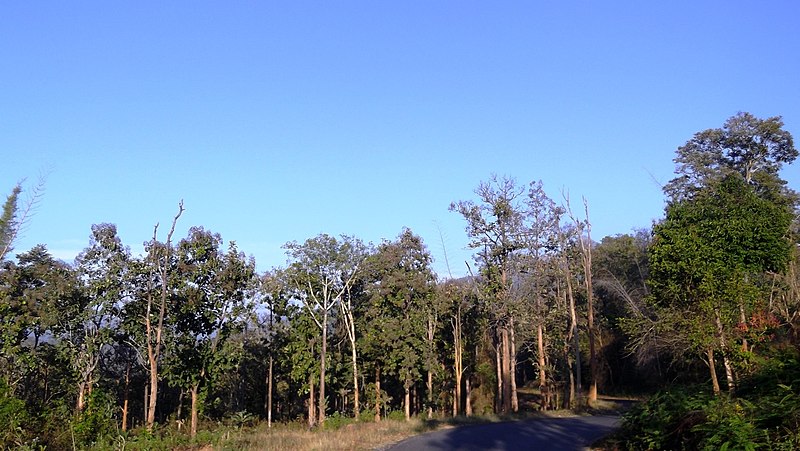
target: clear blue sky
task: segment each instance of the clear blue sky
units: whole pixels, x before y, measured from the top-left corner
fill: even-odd
[[[41,171],[49,171],[44,197],[16,252],[42,242],[58,257],[69,260],[88,243],[92,223],[116,223],[123,241],[137,254],[157,221],[165,229],[182,198],[186,208],[175,235],[182,239],[190,226],[200,225],[238,243],[243,251],[256,257],[260,271],[286,263],[282,244],[324,233],[354,235],[368,242],[394,238],[407,226],[426,240],[439,273],[445,273],[439,226],[456,276],[463,274],[468,253],[463,219],[447,210],[451,201],[473,198],[473,189],[493,173],[515,177],[521,183],[541,179],[551,196],[559,200],[561,188],[569,190],[576,204],[582,195],[588,198],[595,239],[644,227],[663,215],[663,196],[658,185],[672,178],[674,150],[699,130],[717,127],[740,110],[762,117],[783,115],[787,129],[800,139],[800,4],[789,0],[757,2],[720,1],[516,2],[439,1],[233,2],[3,2],[0,6],[0,172],[4,196],[21,177],[29,187]],[[800,172],[796,166],[783,171],[793,188],[800,188]]]

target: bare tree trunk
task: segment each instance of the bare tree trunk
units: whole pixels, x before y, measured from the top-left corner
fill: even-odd
[[[427,374],[426,386],[427,390],[427,400],[428,404],[427,411],[427,416],[430,420],[433,416],[433,374],[431,368],[429,367]]]
[[[339,300],[339,305],[347,334],[351,349],[351,361],[353,373],[354,401],[354,418],[358,421],[360,413],[360,399],[358,377],[357,352],[357,347],[355,323],[351,301],[349,286],[348,284],[346,299]]]
[[[192,438],[195,438],[197,434],[198,416],[198,401],[199,403],[198,395],[199,383],[194,383],[191,389],[191,425],[190,434]]]
[[[457,310],[457,314],[453,321],[454,337],[454,360],[455,380],[454,395],[456,399],[454,403],[454,409],[453,416],[457,416],[459,412],[459,408],[461,397],[461,388],[463,373],[463,352],[462,335],[461,312],[461,306],[459,305]]]
[[[84,381],[81,381],[78,383],[76,407],[76,412],[82,412],[85,406],[85,395],[86,387]]]
[[[708,365],[710,373],[712,384],[713,393],[718,396],[721,392],[719,382],[717,377],[713,350],[710,346],[707,350]]]
[[[569,355],[568,351],[566,356],[568,368],[568,382],[565,388],[566,390],[564,402],[562,405],[562,407],[567,409],[572,408],[575,404],[576,391],[575,376],[573,369],[573,363]]]
[[[122,413],[121,428],[122,432],[127,431],[128,419],[129,400],[130,388],[130,362],[127,362],[126,367],[125,380],[124,378],[125,387],[123,393],[123,402]]]
[[[513,412],[518,412],[519,408],[516,380],[516,355],[515,334],[515,330],[513,318],[511,318],[509,331],[510,337],[510,375],[511,397],[511,405]]]
[[[570,316],[570,330],[568,337],[572,339],[572,345],[575,358],[574,363],[575,370],[573,380],[573,372],[570,370],[570,386],[569,401],[571,406],[576,402],[582,405],[582,377],[581,360],[580,343],[578,333],[578,329],[577,314],[572,286],[571,273],[569,270],[568,262],[565,262],[566,266],[566,282],[567,287],[566,294],[568,301]],[[567,359],[568,363],[571,360]]]
[[[428,360],[427,365],[427,381],[426,385],[427,391],[427,402],[428,406],[427,411],[427,416],[429,419],[433,417],[433,374],[432,370],[433,362]],[[429,351],[433,345],[435,338],[435,324],[431,314],[429,312],[428,319],[427,335]],[[458,347],[458,338],[455,338],[454,347]],[[458,373],[457,368],[455,373]],[[458,375],[456,375],[457,379]]]
[[[179,397],[177,407],[177,411],[176,415],[178,422],[178,430],[180,431],[182,424],[182,418],[183,420],[182,412],[185,392],[182,388],[179,393]]]
[[[578,333],[578,328],[577,315],[572,285],[571,274],[569,270],[569,263],[566,261],[566,269],[567,295],[569,303],[570,317],[570,335],[573,341],[573,346],[575,354],[575,395],[579,404],[582,404],[583,393],[582,392],[582,377],[580,343]]]
[[[546,365],[544,351],[544,340],[543,327],[540,322],[537,326],[537,356],[539,383],[540,392],[542,397],[542,406],[543,410],[548,410],[549,406],[549,389],[547,386]]]
[[[267,387],[267,395],[265,407],[268,421],[268,428],[271,428],[272,424],[273,385],[273,365],[274,361],[273,350],[273,335],[274,331],[273,326],[273,322],[275,310],[273,298],[270,298],[269,315],[269,358],[267,380],[266,379]]]
[[[380,423],[381,419],[381,399],[380,376],[380,368],[376,366],[375,377],[376,396],[375,405],[375,421]]]
[[[149,430],[152,430],[155,420],[155,411],[157,403],[158,383],[158,379],[157,360],[153,352],[149,360],[150,367],[149,404],[147,410],[147,416],[146,423]]]
[[[405,417],[406,421],[410,421],[411,415],[411,408],[410,404],[411,400],[410,395],[410,391],[411,381],[407,379],[404,384],[404,399]]]
[[[320,377],[318,403],[319,412],[317,420],[320,425],[324,427],[326,406],[325,389],[326,363],[327,339],[327,322],[328,312],[326,309],[323,314],[322,329],[322,338],[320,360]]]
[[[146,421],[148,431],[152,431],[155,421],[155,415],[158,393],[158,362],[162,344],[163,324],[166,311],[166,304],[168,296],[168,276],[169,260],[171,256],[171,240],[177,221],[184,211],[182,200],[179,204],[179,210],[174,218],[163,249],[164,256],[156,248],[151,252],[156,252],[154,263],[159,274],[161,286],[159,315],[157,325],[154,330],[151,321],[151,308],[153,304],[153,294],[152,286],[154,274],[151,272],[148,282],[147,304],[145,318],[145,327],[150,378],[149,399]],[[157,237],[158,223],[153,229],[153,242],[156,243]]]
[[[596,333],[594,325],[594,310],[592,276],[592,256],[591,223],[589,219],[588,203],[586,199],[583,199],[585,214],[585,221],[581,221],[573,215],[568,198],[566,198],[567,206],[567,210],[577,229],[581,232],[579,238],[581,250],[582,263],[584,271],[584,282],[586,291],[588,316],[587,330],[589,342],[590,384],[588,396],[588,402],[590,405],[597,400],[597,381],[599,377],[596,353]],[[584,239],[582,232],[584,224],[586,229],[586,238]],[[579,362],[576,363],[577,368],[581,368]],[[580,382],[580,376],[577,377],[579,384]]]
[[[501,330],[502,350],[502,356],[501,360],[502,366],[502,413],[510,413],[512,408],[511,401],[512,394],[511,385],[511,368],[510,341],[509,330],[507,326],[503,326]]]
[[[471,399],[471,390],[470,379],[468,376],[465,380],[466,401],[466,405],[465,412],[467,417],[472,416],[473,413]]]
[[[268,428],[271,428],[272,422],[273,381],[273,357],[270,350],[267,380],[267,386],[268,390],[267,397],[267,403],[266,407],[268,423]]]
[[[359,395],[358,374],[357,361],[356,346],[354,341],[351,345],[352,364],[353,372],[354,396],[354,418],[358,421],[360,414],[360,404]]]
[[[742,326],[746,331],[748,327],[747,320],[744,307],[740,300],[739,306],[740,318],[741,328]],[[749,353],[749,346],[747,338],[742,338],[742,353]]]
[[[594,311],[592,275],[592,255],[591,224],[589,220],[588,204],[585,198],[583,200],[585,209],[586,227],[587,231],[586,238],[586,243],[581,239],[581,243],[584,265],[585,281],[587,296],[588,324],[587,323],[588,331],[590,358],[590,370],[591,378],[588,397],[588,402],[591,405],[597,401],[598,391],[599,368],[597,360],[596,339],[596,332],[594,322]]]
[[[729,359],[726,340],[720,316],[719,310],[715,310],[715,319],[718,335],[723,361],[723,365],[725,369],[728,388],[728,392],[734,392],[736,388],[735,380],[732,367]]]
[[[315,417],[315,411],[314,388],[314,375],[309,375],[309,389],[308,412],[308,422],[309,428],[313,428],[316,424]]]
[[[502,342],[500,330],[499,329],[495,332],[497,333],[496,358],[496,362],[497,394],[495,398],[495,413],[502,413],[503,405],[503,384],[502,361],[501,357],[502,353]]]

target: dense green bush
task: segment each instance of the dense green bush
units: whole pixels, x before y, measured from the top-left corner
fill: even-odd
[[[0,379],[0,448],[7,449],[17,447],[29,442],[32,438],[29,430],[27,429],[30,424],[30,417],[27,411],[24,401],[14,397],[10,389],[4,381]]]
[[[660,392],[625,415],[622,427],[614,440],[619,447],[630,450],[689,450],[700,449],[711,450],[800,449],[800,361],[796,353],[784,353],[765,362],[761,369],[752,376],[743,381],[735,395],[724,394],[716,397],[708,392],[696,387],[682,387]]]
[[[100,439],[112,436],[116,436],[117,428],[116,420],[113,415],[116,409],[115,402],[111,396],[99,389],[95,389],[90,395],[85,410],[75,416],[72,425],[75,442],[80,445],[88,446],[96,442]]]

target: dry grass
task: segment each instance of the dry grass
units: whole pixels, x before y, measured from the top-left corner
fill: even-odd
[[[619,410],[621,406],[618,399],[601,399],[590,409],[583,409],[579,412],[562,410],[544,412],[538,411],[529,411],[507,416],[485,415],[470,417],[445,418],[430,420],[415,418],[410,421],[386,419],[378,423],[369,421],[357,422],[351,419],[345,419],[342,426],[329,426],[325,429],[317,429],[309,430],[304,423],[277,424],[268,429],[265,422],[236,431],[229,430],[214,440],[215,446],[206,445],[202,448],[197,446],[185,448],[192,451],[235,450],[316,450],[323,451],[346,450],[366,450],[383,449],[406,438],[425,432],[462,425],[503,421],[513,421],[538,417],[559,417]]]
[[[234,433],[219,443],[214,449],[223,450],[315,450],[324,451],[347,450],[366,450],[383,449],[406,438],[425,432],[469,424],[517,420],[545,416],[571,416],[575,413],[568,411],[553,411],[544,413],[532,413],[503,417],[494,415],[482,416],[449,418],[434,420],[413,419],[409,421],[385,419],[379,423],[371,422],[358,422],[347,424],[339,428],[324,430],[310,430],[300,424],[276,425],[270,430],[264,424]]]
[[[370,422],[351,423],[335,430],[309,430],[298,425],[277,425],[269,430],[265,425],[231,435],[229,439],[220,444],[219,449],[228,450],[318,450],[322,451],[345,450],[369,450],[384,447],[430,429],[424,422],[416,419],[410,421],[385,420],[378,423]]]

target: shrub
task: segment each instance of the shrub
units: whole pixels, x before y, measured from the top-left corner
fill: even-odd
[[[84,446],[88,446],[98,441],[99,439],[111,436],[116,434],[116,420],[113,415],[116,409],[114,401],[111,396],[100,389],[94,389],[90,395],[85,410],[75,416],[72,425],[76,443]]]
[[[736,450],[772,449],[779,450],[800,449],[800,361],[796,352],[785,352],[761,363],[759,371],[741,382],[739,389],[734,395],[713,396],[706,391],[690,387],[668,390],[656,394],[624,416],[623,424],[614,441],[621,447],[629,450],[672,449],[691,449]]]
[[[24,401],[17,398],[12,394],[10,389],[4,381],[0,379],[0,448],[7,449],[22,446],[32,439],[30,432],[26,429],[29,425],[31,420],[30,416],[27,411]]]

